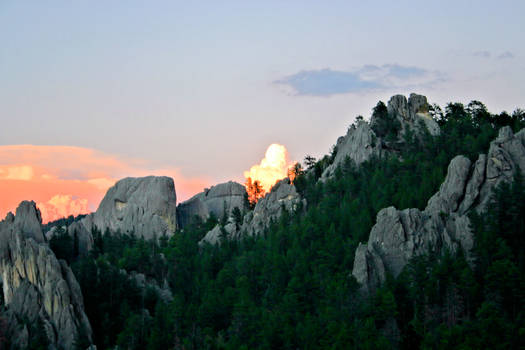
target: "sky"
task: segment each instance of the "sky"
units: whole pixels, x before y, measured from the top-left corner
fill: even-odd
[[[174,177],[179,202],[208,186],[230,180],[244,182],[244,173],[260,162],[271,143],[285,146],[289,161],[302,160],[307,153],[317,157],[324,155],[359,114],[368,117],[377,100],[387,101],[393,94],[421,93],[432,103],[483,101],[493,113],[525,107],[525,54],[522,43],[525,32],[523,1],[396,1],[132,1],[28,1],[0,0],[0,216],[15,208],[20,199],[34,199],[49,217],[95,210],[107,187],[123,176],[166,175]]]

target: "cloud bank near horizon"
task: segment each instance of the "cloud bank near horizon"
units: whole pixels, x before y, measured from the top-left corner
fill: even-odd
[[[293,94],[304,96],[330,96],[338,94],[371,92],[374,91],[382,91],[390,89],[428,86],[439,82],[445,80],[444,74],[438,71],[433,71],[414,66],[407,66],[396,64],[385,64],[380,66],[374,65],[365,65],[359,68],[348,71],[333,70],[329,68],[314,70],[303,70],[279,80],[274,81],[274,83],[284,85],[290,88]]]
[[[40,208],[44,222],[55,220],[64,216],[81,214],[95,211],[108,188],[123,177],[132,176],[162,175],[172,177],[175,183],[178,202],[185,200],[209,185],[211,180],[201,177],[185,177],[178,168],[171,167],[161,168],[149,166],[147,161],[140,159],[128,159],[87,148],[68,146],[0,145],[0,213],[0,217],[4,217],[7,212],[15,210],[17,205],[23,200],[34,200]]]

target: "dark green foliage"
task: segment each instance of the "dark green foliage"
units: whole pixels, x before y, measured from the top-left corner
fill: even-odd
[[[48,350],[49,341],[46,334],[43,321],[39,317],[36,323],[25,322],[28,330],[28,345],[25,350]]]
[[[389,114],[386,105],[380,100],[377,105],[373,109],[373,117],[375,121],[374,125],[372,127],[377,136],[385,138],[385,140],[391,144],[397,141],[398,133],[401,127],[401,125],[394,115]]]
[[[9,345],[7,337],[7,321],[4,315],[2,310],[0,308],[0,349],[7,349]],[[3,309],[3,299],[2,302],[0,302],[0,307]],[[3,298],[3,296],[2,295],[2,300]]]
[[[88,337],[87,332],[87,330],[81,325],[80,329],[77,331],[79,331],[75,338],[73,345],[75,350],[86,350],[92,344]]]
[[[521,180],[496,195],[490,214],[473,219],[476,235],[475,270],[469,265],[463,253],[417,257],[397,279],[390,278],[372,297],[364,298],[357,293],[358,286],[351,274],[355,250],[359,242],[366,241],[378,211],[387,206],[424,208],[431,195],[437,191],[444,178],[449,161],[458,154],[465,154],[473,160],[481,153],[486,152],[501,123],[512,125],[515,131],[525,125],[522,112],[515,112],[509,119],[506,115],[492,116],[481,103],[473,102],[466,109],[460,104],[449,104],[444,113],[434,107],[432,111],[441,124],[442,133],[436,138],[427,133],[417,138],[409,131],[396,144],[396,156],[370,160],[357,167],[350,161],[344,162],[330,179],[317,181],[326,167],[333,162],[336,150],[317,161],[311,157],[306,158],[306,171],[295,178],[294,183],[309,205],[290,213],[286,211],[263,235],[235,240],[221,240],[221,245],[197,244],[204,235],[217,224],[217,220],[197,221],[172,237],[149,241],[129,235],[94,232],[95,247],[90,256],[81,258],[73,266],[83,292],[87,312],[93,326],[95,343],[103,349],[117,345],[129,349],[299,349],[472,348],[516,348],[520,346],[525,329],[523,325],[523,228],[523,186]],[[161,285],[167,282],[173,294],[173,301],[167,304],[158,297],[139,288],[122,270],[140,272]],[[376,131],[380,136],[396,135],[399,128],[380,102],[373,111],[387,124],[379,124]],[[234,221],[239,225],[242,218],[241,212],[233,211]]]
[[[239,229],[240,225],[242,225],[243,215],[241,211],[238,207],[235,207],[232,211],[232,215],[237,229]]]
[[[57,226],[56,232],[49,242],[49,246],[53,251],[58,259],[62,259],[66,260],[70,264],[78,255],[78,238],[74,239],[67,233],[62,226]]]
[[[489,211],[483,215],[471,214],[471,219],[475,236],[475,244],[471,253],[474,263],[468,264],[462,252],[455,254],[446,253],[442,256],[423,256],[413,259],[393,285],[399,312],[396,320],[401,330],[401,347],[408,348],[417,347],[447,349],[453,348],[478,349],[516,349],[525,347],[525,294],[523,290],[525,283],[525,272],[523,264],[525,225],[525,191],[521,176],[517,175],[512,184],[503,184],[497,189],[489,206]]]
[[[71,225],[73,222],[78,221],[82,219],[87,216],[84,214],[80,214],[75,217],[72,215],[66,218],[62,218],[51,222],[46,223],[43,227],[44,232],[47,231],[53,227],[59,226],[57,227],[67,226]]]

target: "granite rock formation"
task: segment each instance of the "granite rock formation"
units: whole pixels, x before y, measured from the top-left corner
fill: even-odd
[[[392,96],[388,103],[387,108],[389,114],[395,116],[402,128],[400,134],[403,135],[408,127],[417,132],[423,132],[420,128],[422,122],[431,135],[438,135],[440,131],[439,125],[432,118],[429,113],[429,105],[425,96],[412,93],[408,99],[402,95],[396,95]],[[372,126],[376,121],[372,118],[371,122]]]
[[[56,258],[53,252],[46,243],[41,228],[41,220],[40,213],[34,202],[22,202],[16,212],[16,216],[9,213],[4,221],[0,221],[0,272],[2,279],[3,294],[8,324],[8,336],[13,348],[25,348],[28,344],[30,333],[30,326],[42,324],[46,335],[52,348],[73,349],[76,336],[82,335],[91,340],[91,327],[84,311],[82,294],[78,283],[69,266],[63,261]]]

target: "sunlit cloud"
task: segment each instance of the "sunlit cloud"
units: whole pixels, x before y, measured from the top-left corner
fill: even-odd
[[[0,147],[0,216],[4,217],[7,212],[15,210],[21,200],[34,200],[40,208],[44,222],[70,215],[75,215],[95,211],[100,201],[109,187],[122,178],[130,176],[135,177],[153,175],[173,177],[176,186],[177,198],[179,202],[190,197],[210,184],[210,179],[199,177],[191,177],[183,175],[179,168],[171,167],[160,168],[152,166],[146,161],[142,159],[128,159],[87,148],[63,146],[6,145]]]
[[[265,156],[260,162],[261,163],[252,166],[250,170],[243,172],[246,179],[250,178],[254,181],[259,181],[265,191],[268,192],[275,183],[288,175],[288,170],[294,164],[289,159],[288,153],[286,149],[283,145],[275,144],[271,144],[267,149]]]
[[[9,166],[2,168],[0,166],[0,180],[4,179],[5,180],[17,180],[28,181],[33,178],[33,167],[26,165],[20,166]]]
[[[84,198],[75,198],[71,195],[61,195],[59,194],[52,197],[49,201],[36,203],[41,212],[43,218],[47,221],[51,221],[59,219],[71,215],[76,216],[80,214],[85,214],[89,212],[88,205],[88,200]]]

